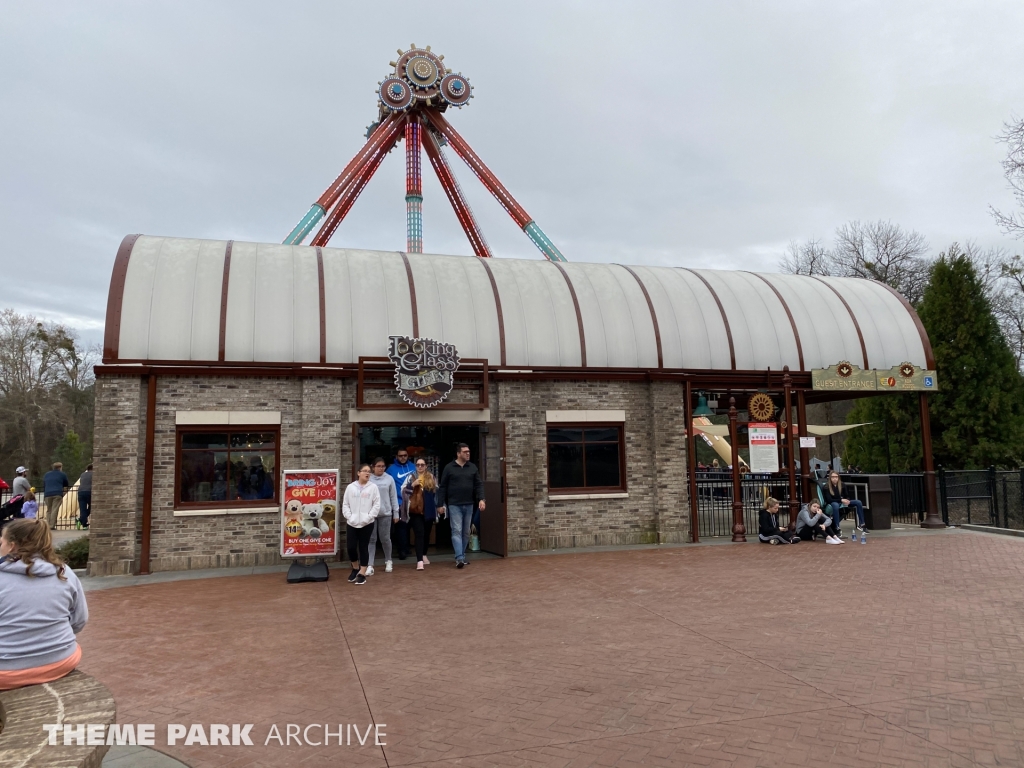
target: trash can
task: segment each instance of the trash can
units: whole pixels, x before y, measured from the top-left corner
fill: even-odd
[[[869,530],[886,530],[891,529],[892,497],[892,491],[889,475],[868,475],[868,486],[870,507],[865,509],[865,517],[866,525]]]

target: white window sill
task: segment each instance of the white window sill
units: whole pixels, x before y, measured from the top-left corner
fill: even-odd
[[[548,501],[581,500],[620,499],[630,497],[628,492],[623,492],[619,493],[605,493],[583,494],[568,494],[562,495],[549,493],[548,497]]]
[[[195,509],[173,510],[174,517],[210,516],[244,514],[275,513],[279,511],[279,506],[274,506],[247,508],[200,509]]]

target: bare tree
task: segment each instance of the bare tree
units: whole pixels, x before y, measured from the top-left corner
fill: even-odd
[[[1022,210],[1006,214],[990,206],[991,213],[1005,233],[1024,239],[1024,119],[1013,117],[1009,122],[1005,123],[1003,132],[996,138],[1007,145],[1007,154],[1002,163],[1004,174],[1014,198]]]
[[[855,220],[836,229],[834,246],[827,248],[817,239],[801,244],[792,241],[779,266],[783,271],[795,274],[814,274],[864,278],[878,280],[893,287],[915,304],[921,299],[928,277],[931,262],[927,257],[927,243],[918,232],[905,230],[892,222],[882,221],[865,223]]]
[[[58,441],[69,431],[75,431],[91,444],[93,405],[93,381],[92,364],[95,360],[95,351],[81,349],[73,331],[58,324],[38,322],[34,317],[21,315],[9,308],[0,311],[0,466],[3,474],[8,474],[15,464],[26,464],[35,475],[49,462]]]
[[[787,273],[805,275],[832,275],[834,267],[832,253],[817,240],[813,239],[801,245],[795,241],[791,241],[785,254],[779,264],[781,270]]]

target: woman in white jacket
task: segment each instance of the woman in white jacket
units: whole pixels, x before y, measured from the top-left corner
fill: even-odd
[[[352,567],[348,581],[359,585],[366,584],[366,570],[369,563],[369,542],[381,504],[380,494],[377,486],[369,481],[371,470],[370,465],[365,463],[359,466],[358,479],[347,487],[343,499],[342,512],[346,522],[346,539],[348,554]]]

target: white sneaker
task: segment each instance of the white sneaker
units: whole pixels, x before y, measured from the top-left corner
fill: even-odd
[[[842,542],[841,541],[834,538],[834,537],[829,536],[827,537],[826,538],[826,544],[833,545],[841,544]]]
[[[843,539],[839,537],[836,537],[836,539],[837,543],[842,544],[848,543]]]
[[[393,563],[391,560],[387,560],[389,561],[386,561],[385,570],[386,573],[390,573],[393,572]]]
[[[374,574],[374,570],[373,566],[368,566],[365,573],[366,576],[371,576]]]

